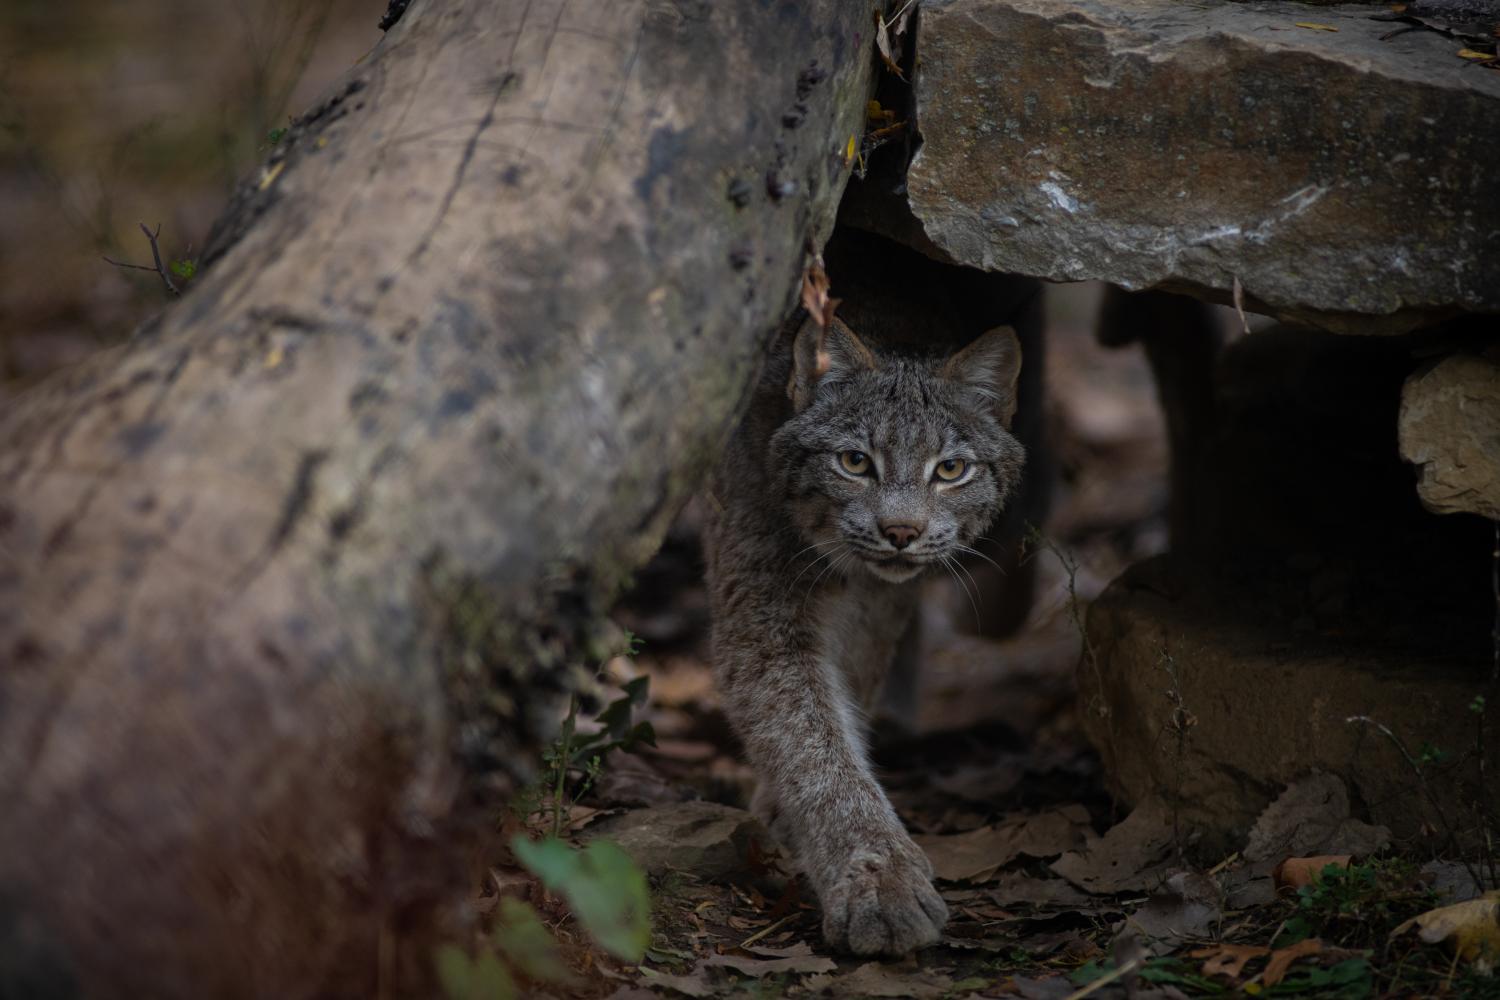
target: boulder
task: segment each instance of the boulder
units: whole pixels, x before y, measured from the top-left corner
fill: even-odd
[[[1454,355],[1408,377],[1402,389],[1399,426],[1401,456],[1418,467],[1417,492],[1425,508],[1436,513],[1472,512],[1491,519],[1500,519],[1500,364],[1486,356]]]
[[[1476,664],[1453,640],[1461,622],[1430,620],[1425,645],[1415,647],[1374,631],[1346,632],[1334,627],[1311,632],[1288,611],[1292,589],[1217,579],[1159,557],[1136,566],[1114,582],[1089,611],[1087,629],[1094,656],[1085,658],[1079,671],[1083,724],[1100,751],[1114,791],[1131,804],[1156,798],[1176,806],[1183,827],[1197,830],[1212,847],[1239,848],[1256,817],[1289,785],[1316,771],[1339,777],[1348,785],[1355,814],[1389,828],[1398,840],[1429,838],[1446,847],[1450,829],[1460,842],[1471,843],[1476,830],[1474,807],[1481,800],[1474,758],[1480,718],[1474,707],[1476,695],[1488,692],[1484,727],[1492,734],[1500,720],[1500,706],[1484,664]],[[1489,739],[1484,751],[1490,775],[1500,768],[1500,741]],[[1396,745],[1397,740],[1417,762],[1427,755],[1424,778]]]
[[[714,803],[694,801],[656,806],[628,812],[596,822],[585,830],[585,838],[605,837],[622,847],[638,865],[655,877],[678,871],[708,881],[724,881],[735,877],[748,878],[752,873],[750,859],[752,848],[769,854],[775,851],[775,841],[758,819],[746,811]]]
[[[1130,289],[1165,287],[1225,300],[1238,278],[1250,308],[1340,331],[1399,331],[1462,312],[1500,313],[1500,131],[1500,75],[1456,57],[1463,42],[1429,31],[1393,32],[1385,6],[1317,7],[1277,2],[1191,5],[1171,0],[931,0],[921,7],[914,100],[923,143],[907,171],[908,202],[933,250],[962,264],[1059,280],[1102,279]]]

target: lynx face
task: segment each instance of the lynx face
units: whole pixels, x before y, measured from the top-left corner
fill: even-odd
[[[790,515],[803,540],[840,573],[857,569],[896,584],[959,554],[985,531],[1018,480],[1025,452],[1008,430],[1021,358],[1015,335],[1008,327],[992,330],[949,359],[876,354],[838,322],[824,337],[809,323],[797,336],[791,392],[796,414],[772,436],[770,460],[781,477]]]

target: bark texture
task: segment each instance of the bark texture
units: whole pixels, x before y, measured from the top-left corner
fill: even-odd
[[[793,304],[807,241],[825,239],[847,170],[842,151],[861,126],[871,71],[869,9],[837,2],[636,2],[600,7],[582,0],[424,0],[297,126],[216,227],[200,287],[128,343],[36,388],[0,421],[0,995],[365,996],[419,976],[412,922],[462,888],[463,848],[525,771],[555,695],[573,685],[602,606],[645,558],[715,452],[757,370],[763,345]]]

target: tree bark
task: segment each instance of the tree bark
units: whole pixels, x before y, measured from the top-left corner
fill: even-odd
[[[793,307],[807,243],[825,239],[848,172],[843,152],[861,126],[871,75],[869,8],[836,0],[655,0],[607,5],[564,0],[427,0],[412,5],[380,45],[298,123],[220,221],[198,287],[124,345],[36,387],[0,420],[0,995],[367,996],[413,980],[428,954],[414,925],[463,893],[464,852],[528,769],[559,693],[574,688],[608,601],[652,551],[736,416],[772,331]]]

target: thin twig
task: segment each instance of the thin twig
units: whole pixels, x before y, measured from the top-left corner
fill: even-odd
[[[172,281],[169,273],[164,266],[159,249],[158,238],[161,227],[159,222],[154,232],[148,229],[144,223],[139,223],[140,230],[148,237],[156,269],[162,278],[167,289],[173,295],[180,295],[180,291]]]
[[[159,222],[154,232],[143,223],[139,223],[139,227],[149,241],[155,266],[138,265],[114,260],[106,255],[102,255],[102,259],[113,266],[130,269],[153,271],[161,277],[168,292],[174,296],[180,296],[181,292],[171,279],[170,275],[163,263],[159,248],[158,239],[161,227]]]
[[[1478,807],[1482,848],[1481,868],[1487,870],[1492,888],[1500,888],[1500,877],[1497,873],[1497,865],[1494,847],[1489,802],[1486,758],[1487,744],[1485,726],[1485,716],[1488,706],[1486,702],[1476,699],[1479,710],[1476,714],[1476,742],[1478,778]]]
[[[1140,958],[1133,958],[1102,976],[1081,989],[1069,995],[1065,1000],[1079,1000],[1092,994],[1106,985],[1133,971],[1140,963]]]
[[[739,943],[738,947],[743,949],[764,937],[800,915],[800,912],[793,912],[762,929]]]
[[[1492,550],[1492,590],[1495,601],[1495,617],[1492,629],[1492,669],[1491,680],[1492,684],[1500,684],[1500,519],[1494,522],[1494,542]]]
[[[1416,776],[1420,787],[1447,835],[1450,849],[1459,860],[1481,894],[1486,890],[1481,874],[1466,859],[1459,847],[1456,834],[1430,787],[1422,767],[1411,755],[1402,741],[1385,725],[1368,716],[1350,716],[1345,719],[1346,724],[1359,723],[1373,727],[1387,738],[1396,748]]]

